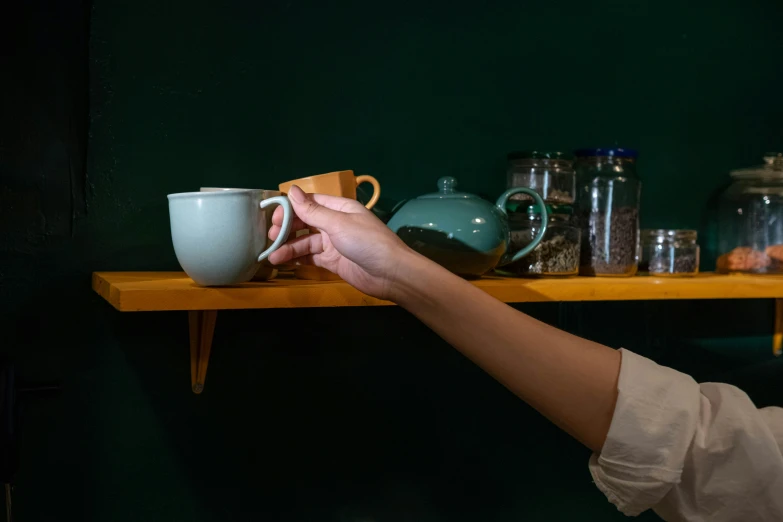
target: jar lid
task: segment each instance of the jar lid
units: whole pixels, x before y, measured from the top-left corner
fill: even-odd
[[[769,152],[763,158],[765,164],[757,166],[729,171],[732,178],[739,179],[766,178],[783,178],[783,153],[773,152]]]
[[[638,158],[638,151],[633,149],[617,148],[585,148],[576,150],[574,154],[578,157],[605,156],[624,158]]]
[[[651,240],[697,240],[697,230],[679,229],[640,229],[640,235],[642,239]]]
[[[523,151],[518,151],[510,152],[507,156],[507,160],[534,159],[572,160],[573,156],[572,154],[560,151],[534,150],[525,150]]]

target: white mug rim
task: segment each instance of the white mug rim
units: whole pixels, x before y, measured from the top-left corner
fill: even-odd
[[[243,189],[229,189],[231,190],[208,192],[209,191],[201,192],[202,191],[194,192],[188,192],[168,194],[167,197],[169,200],[176,199],[203,198],[218,198],[239,195],[248,195],[254,191]]]

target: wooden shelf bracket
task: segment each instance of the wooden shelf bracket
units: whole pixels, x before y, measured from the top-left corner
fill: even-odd
[[[188,312],[190,345],[191,386],[193,393],[200,394],[203,390],[209,361],[217,315],[217,310],[196,310]]]

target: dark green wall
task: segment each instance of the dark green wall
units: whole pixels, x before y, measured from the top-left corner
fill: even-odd
[[[399,309],[221,312],[205,394],[190,393],[185,313],[119,314],[89,291],[90,271],[175,269],[165,195],[206,185],[271,187],[294,177],[346,168],[376,176],[383,186],[382,210],[400,199],[432,190],[439,175],[454,174],[465,188],[492,198],[504,188],[504,153],[517,148],[571,148],[614,143],[640,149],[644,190],[642,219],[645,226],[702,227],[707,205],[732,168],[758,163],[764,151],[781,149],[783,112],[777,61],[783,49],[780,2],[730,2],[704,10],[674,2],[635,1],[446,3],[172,1],[92,2],[89,32],[89,149],[85,176],[87,64],[85,5],[73,0],[40,0],[24,12],[25,24],[3,19],[18,39],[31,32],[0,97],[13,116],[2,124],[2,286],[4,353],[15,358],[27,379],[61,379],[62,395],[26,404],[16,507],[20,521],[240,520],[366,522],[623,520],[591,484],[586,452]],[[744,386],[759,404],[783,403],[780,386],[783,365],[770,356],[772,313],[769,302],[524,305],[524,311],[611,346],[625,346],[705,379],[722,379]]]

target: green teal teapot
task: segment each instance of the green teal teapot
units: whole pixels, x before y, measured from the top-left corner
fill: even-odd
[[[406,202],[396,211],[387,224],[409,247],[458,275],[468,278],[477,278],[498,266],[509,264],[529,254],[540,242],[546,232],[547,217],[544,202],[538,193],[531,189],[520,187],[509,189],[500,196],[494,205],[475,195],[456,191],[457,181],[452,177],[443,177],[438,180],[438,192],[424,195]],[[542,225],[531,243],[512,255],[504,256],[510,241],[506,204],[511,195],[524,193],[532,197],[542,211],[541,219]]]

